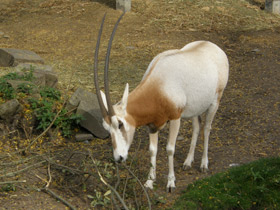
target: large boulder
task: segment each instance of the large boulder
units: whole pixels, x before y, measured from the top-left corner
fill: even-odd
[[[77,108],[76,114],[80,114],[85,118],[80,123],[81,126],[86,129],[94,135],[99,138],[103,139],[108,137],[109,133],[104,129],[102,124],[103,120],[96,95],[88,91],[78,88],[74,94],[73,94],[68,103],[66,107],[70,110],[75,108],[76,106]]]
[[[20,63],[27,63],[25,62],[34,63],[38,63],[43,64],[44,62],[44,60],[38,55],[34,52],[27,50],[16,49],[8,48],[0,48],[0,66],[5,67],[13,66],[17,66]]]

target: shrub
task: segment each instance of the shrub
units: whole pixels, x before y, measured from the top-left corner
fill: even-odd
[[[54,122],[53,126],[61,130],[63,136],[68,137],[72,134],[72,131],[77,124],[82,120],[82,116],[69,112],[64,108],[62,108],[61,94],[59,90],[49,87],[43,87],[39,89],[39,91],[42,98],[40,99],[33,98],[29,98],[28,101],[33,112],[36,120],[36,129],[41,130],[45,130],[51,123],[54,119],[60,109],[62,110],[59,115]],[[19,84],[16,90],[6,81],[9,80],[13,80],[32,81],[34,77],[32,66],[31,69],[26,71],[22,73],[9,73],[1,77],[0,78],[0,91],[1,103],[16,97],[21,99],[25,94],[29,95],[33,93],[34,88],[36,88],[34,84],[24,83]]]
[[[61,109],[61,111],[59,115],[54,122],[54,127],[59,128],[61,131],[63,136],[68,137],[72,134],[72,130],[74,129],[74,126],[78,125],[81,120],[82,120],[82,116],[77,114],[71,113],[68,112],[65,108],[61,108],[60,95],[61,97],[61,95],[59,91],[53,88],[43,88],[40,92],[42,99],[37,99],[33,98],[29,99],[29,102],[34,113],[36,118],[37,124],[36,128],[40,130],[45,130],[51,123],[54,119],[57,114],[57,112]]]
[[[4,99],[5,100],[9,100],[15,98],[16,95],[15,92],[14,88],[2,78],[0,78],[0,97]]]

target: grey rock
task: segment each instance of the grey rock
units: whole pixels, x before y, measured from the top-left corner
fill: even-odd
[[[97,101],[96,95],[81,88],[77,88],[77,89],[71,97],[68,102],[66,106],[67,109],[70,110],[79,106],[79,103],[82,101]]]
[[[122,10],[124,12],[129,12],[131,9],[131,0],[116,0],[116,9],[118,10]]]
[[[96,95],[80,88],[78,88],[74,94],[73,94],[68,103],[66,107],[69,111],[70,110],[76,107],[77,107],[77,114],[81,114],[85,119],[80,122],[80,125],[86,129],[90,132],[95,136],[103,139],[108,137],[109,133],[104,129],[102,124],[103,120],[102,115],[100,111],[99,106]]]
[[[76,113],[81,115],[85,118],[80,123],[81,126],[86,129],[90,132],[95,136],[99,138],[105,139],[106,138],[109,136],[109,133],[104,129],[102,124],[103,122],[102,114],[101,113],[98,104],[95,104],[93,100],[92,102],[86,101],[81,101],[78,106],[77,111]],[[98,106],[94,106],[94,104],[96,105]]]
[[[44,60],[38,55],[34,52],[28,50],[24,50],[8,48],[0,48],[0,66],[7,67],[12,66],[16,66],[20,63],[24,63],[28,62],[35,63],[39,63],[43,64],[44,62]]]
[[[32,82],[19,80],[7,80],[7,84],[8,82],[16,91],[18,87],[18,86],[22,84],[24,84],[32,86],[32,93],[38,93],[39,91],[37,87],[35,86],[34,85]]]
[[[1,105],[0,106],[0,118],[5,120],[9,120],[10,119],[17,113],[22,110],[22,108],[20,104],[17,99],[12,99]]]
[[[54,88],[57,86],[58,82],[58,78],[56,74],[50,71],[42,70],[36,70],[33,72],[36,82],[37,80],[37,85],[44,86],[46,86]]]
[[[19,63],[15,68],[17,71],[28,70],[32,69],[36,71],[38,70],[39,72],[39,70],[44,71],[52,72],[53,68],[52,70],[52,66],[48,65],[39,64],[31,63]]]
[[[185,139],[184,138],[183,136],[178,136],[177,139],[177,141],[181,141]]]
[[[39,86],[46,86],[54,88],[57,86],[58,82],[58,78],[56,74],[52,71],[52,67],[48,65],[37,64],[25,63],[20,63],[15,69],[20,73],[18,74],[23,74],[23,72],[29,70],[33,70],[33,74],[35,78],[34,84],[38,85]]]
[[[93,139],[93,135],[91,134],[87,134],[83,133],[81,134],[76,134],[75,136],[75,140],[79,142]]]

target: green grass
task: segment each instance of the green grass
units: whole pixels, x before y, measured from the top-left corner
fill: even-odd
[[[189,185],[187,188],[175,203],[173,209],[179,210],[192,209],[280,209],[280,158],[271,158],[267,159],[261,159],[252,163],[232,168],[225,172],[217,174],[208,178],[201,180]]]

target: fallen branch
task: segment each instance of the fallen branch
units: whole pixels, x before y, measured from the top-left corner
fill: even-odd
[[[141,143],[141,139],[140,139],[137,149],[130,163],[129,169],[130,168],[131,168],[134,161],[138,154],[140,147]],[[127,183],[128,185],[129,176],[127,176],[124,187],[123,192],[123,199],[124,199],[126,191]]]
[[[29,169],[39,165],[41,165],[41,164],[46,162],[46,160],[43,160],[43,161],[36,163],[32,165],[28,166],[27,167],[14,172],[10,172],[0,176],[0,178],[6,177],[10,177],[15,176],[19,174],[24,172],[25,171],[29,170]]]
[[[1,166],[11,166],[21,164],[33,159],[38,157],[40,156],[35,156],[27,158],[17,161],[16,161],[5,163],[0,163]]]
[[[115,189],[115,188],[110,185],[110,184],[106,182],[100,172],[94,159],[90,153],[90,156],[97,172],[100,178],[100,179],[111,191],[112,192],[116,195],[118,199],[121,203],[122,204],[124,209],[127,210],[128,210],[128,208],[124,201],[119,194]]]
[[[130,169],[131,168],[129,168],[124,164],[122,164],[129,172],[137,181],[140,185],[144,192],[147,198],[148,203],[149,207],[150,210],[151,210],[151,204],[149,196],[145,188],[141,182],[138,178]]]
[[[67,206],[72,210],[76,210],[76,208],[71,204],[67,201],[58,195],[47,187],[42,189],[41,190],[46,192],[53,196],[54,197],[58,200],[60,201]]]
[[[12,181],[0,182],[0,185],[10,184],[19,183],[26,183],[26,180],[19,180],[15,181]]]

